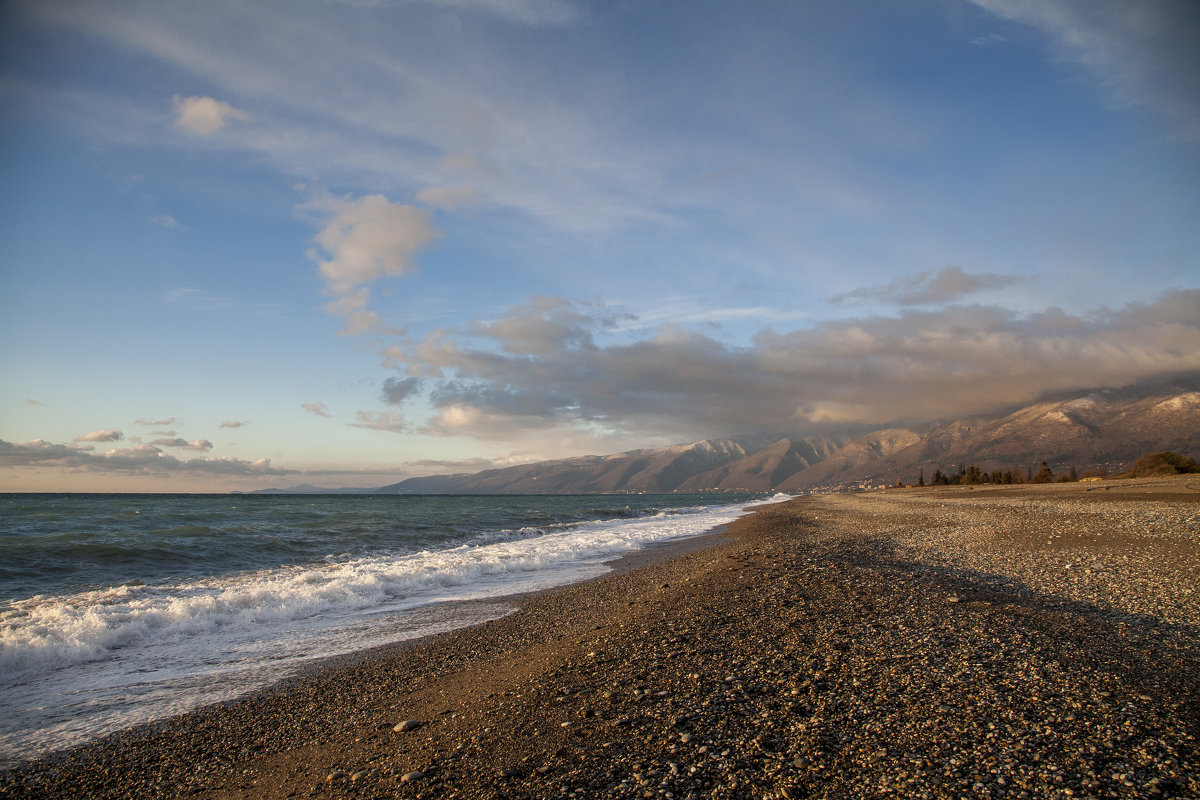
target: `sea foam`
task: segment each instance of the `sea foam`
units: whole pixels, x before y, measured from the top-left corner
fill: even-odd
[[[497,531],[482,536],[483,543],[397,554],[330,555],[323,562],[244,572],[185,582],[123,586],[59,596],[40,595],[10,603],[0,614],[0,694],[9,699],[0,704],[0,757],[27,751],[69,718],[72,735],[82,739],[247,691],[279,678],[304,660],[353,651],[506,613],[502,605],[457,616],[453,611],[429,612],[432,605],[454,600],[481,600],[563,584],[602,574],[607,560],[636,549],[705,532],[741,516],[744,505],[679,509],[650,516]]]

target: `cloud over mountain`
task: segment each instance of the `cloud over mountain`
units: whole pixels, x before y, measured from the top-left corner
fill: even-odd
[[[417,341],[391,347],[385,354],[395,366],[427,377],[435,415],[428,423],[428,431],[493,438],[507,431],[554,427],[600,426],[635,434],[661,430],[679,437],[799,430],[818,424],[869,423],[973,413],[1031,400],[1047,392],[1093,385],[1119,385],[1162,373],[1200,369],[1200,290],[1178,290],[1153,302],[1076,316],[1054,309],[1027,315],[996,306],[954,305],[934,310],[905,309],[897,315],[839,319],[783,333],[762,329],[749,347],[735,347],[692,331],[668,326],[649,337],[630,342],[598,342],[613,329],[612,315],[548,298],[514,309],[502,319],[457,331],[443,330]]]

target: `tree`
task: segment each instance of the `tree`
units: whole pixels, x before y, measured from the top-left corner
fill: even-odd
[[[919,467],[919,477],[918,486],[923,487],[926,485],[924,476],[923,467]]]
[[[1049,483],[1053,481],[1053,474],[1046,461],[1042,461],[1040,468],[1036,474],[1032,477],[1032,482],[1037,483]]]
[[[1129,471],[1123,474],[1123,477],[1137,477],[1159,475],[1168,475],[1194,473],[1200,472],[1200,466],[1194,458],[1186,457],[1170,450],[1141,456]]]

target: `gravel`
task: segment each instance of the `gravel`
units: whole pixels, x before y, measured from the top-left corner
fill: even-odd
[[[813,497],[763,508],[737,522],[708,546],[568,588],[520,599],[516,613],[485,625],[335,661],[265,692],[119,735],[0,774],[0,795],[17,797],[620,798],[1179,798],[1200,796],[1200,485],[1182,479],[995,489],[941,488]]]

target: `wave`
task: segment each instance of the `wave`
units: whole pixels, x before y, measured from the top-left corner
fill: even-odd
[[[265,639],[304,622],[411,608],[443,600],[491,597],[560,584],[603,572],[602,562],[622,553],[661,542],[702,533],[739,517],[745,505],[658,511],[651,516],[550,524],[486,534],[485,540],[443,549],[387,555],[329,556],[323,564],[265,569],[207,579],[150,585],[131,585],[59,596],[37,596],[11,603],[0,612],[0,670],[16,680],[44,671],[99,660],[126,648],[176,644],[201,637],[220,638],[250,632]]]

